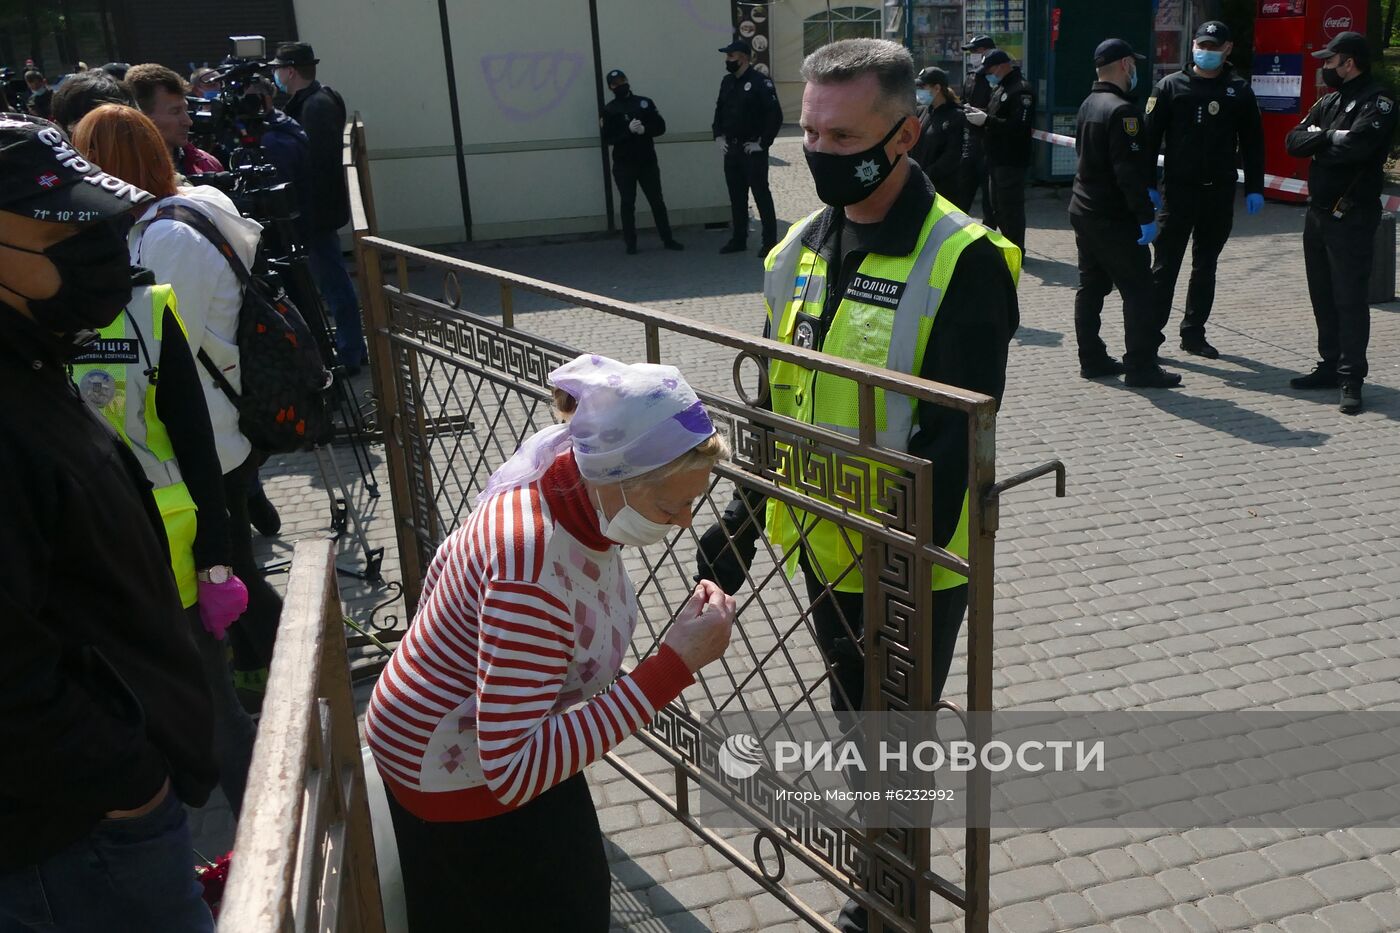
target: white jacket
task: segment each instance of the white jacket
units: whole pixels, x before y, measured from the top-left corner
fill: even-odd
[[[204,350],[238,392],[242,387],[236,335],[243,290],[237,276],[213,245],[186,223],[170,220],[151,221],[162,205],[180,204],[196,210],[209,217],[247,267],[252,265],[263,227],[257,222],[241,216],[231,200],[219,190],[208,186],[181,187],[176,195],[158,200],[140,217],[128,238],[131,261],[153,271],[156,282],[173,285],[180,315],[186,326],[192,354]],[[201,364],[196,361],[206,400],[222,471],[226,474],[244,463],[252,447],[238,429],[238,411]]]

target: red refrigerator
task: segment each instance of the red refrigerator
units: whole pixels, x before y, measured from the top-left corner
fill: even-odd
[[[1254,34],[1254,58],[1252,86],[1261,107],[1266,145],[1266,174],[1305,181],[1308,162],[1288,156],[1284,143],[1285,136],[1327,90],[1320,77],[1320,60],[1309,57],[1312,52],[1322,49],[1337,34],[1348,31],[1365,33],[1367,0],[1258,0]],[[1294,202],[1304,201],[1303,195],[1266,188],[1266,195],[1271,199]]]

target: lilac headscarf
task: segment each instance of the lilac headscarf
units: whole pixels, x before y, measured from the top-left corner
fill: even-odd
[[[544,474],[559,455],[572,446],[581,475],[591,482],[614,483],[632,479],[669,463],[713,436],[714,428],[699,398],[674,366],[650,364],[626,364],[598,355],[583,355],[551,372],[548,383],[565,391],[578,401],[570,422],[541,430],[526,440],[510,460],[493,474],[477,503],[502,490],[529,484]]]

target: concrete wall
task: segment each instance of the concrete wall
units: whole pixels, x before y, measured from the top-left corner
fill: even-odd
[[[577,233],[606,229],[605,184],[599,147],[595,63],[586,1],[518,0],[512,3],[447,0],[475,239]],[[369,0],[296,0],[298,33],[318,50],[321,77],[365,117],[380,230],[386,235],[420,244],[461,239],[462,217],[437,4],[423,0],[411,4]],[[663,185],[673,224],[724,221],[729,216],[721,166],[710,135],[714,98],[723,69],[717,49],[729,36],[727,0],[599,0],[601,69],[623,68],[637,92],[653,98],[669,127],[658,143]],[[639,193],[638,224],[644,227],[652,222]]]

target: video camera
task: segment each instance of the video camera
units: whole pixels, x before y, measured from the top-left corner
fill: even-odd
[[[197,145],[217,152],[230,153],[239,148],[254,145],[261,136],[263,113],[262,100],[246,95],[247,85],[267,67],[266,42],[264,36],[230,36],[231,52],[217,67],[215,75],[222,85],[217,97],[210,99],[193,96],[186,98],[193,123],[190,132]]]

